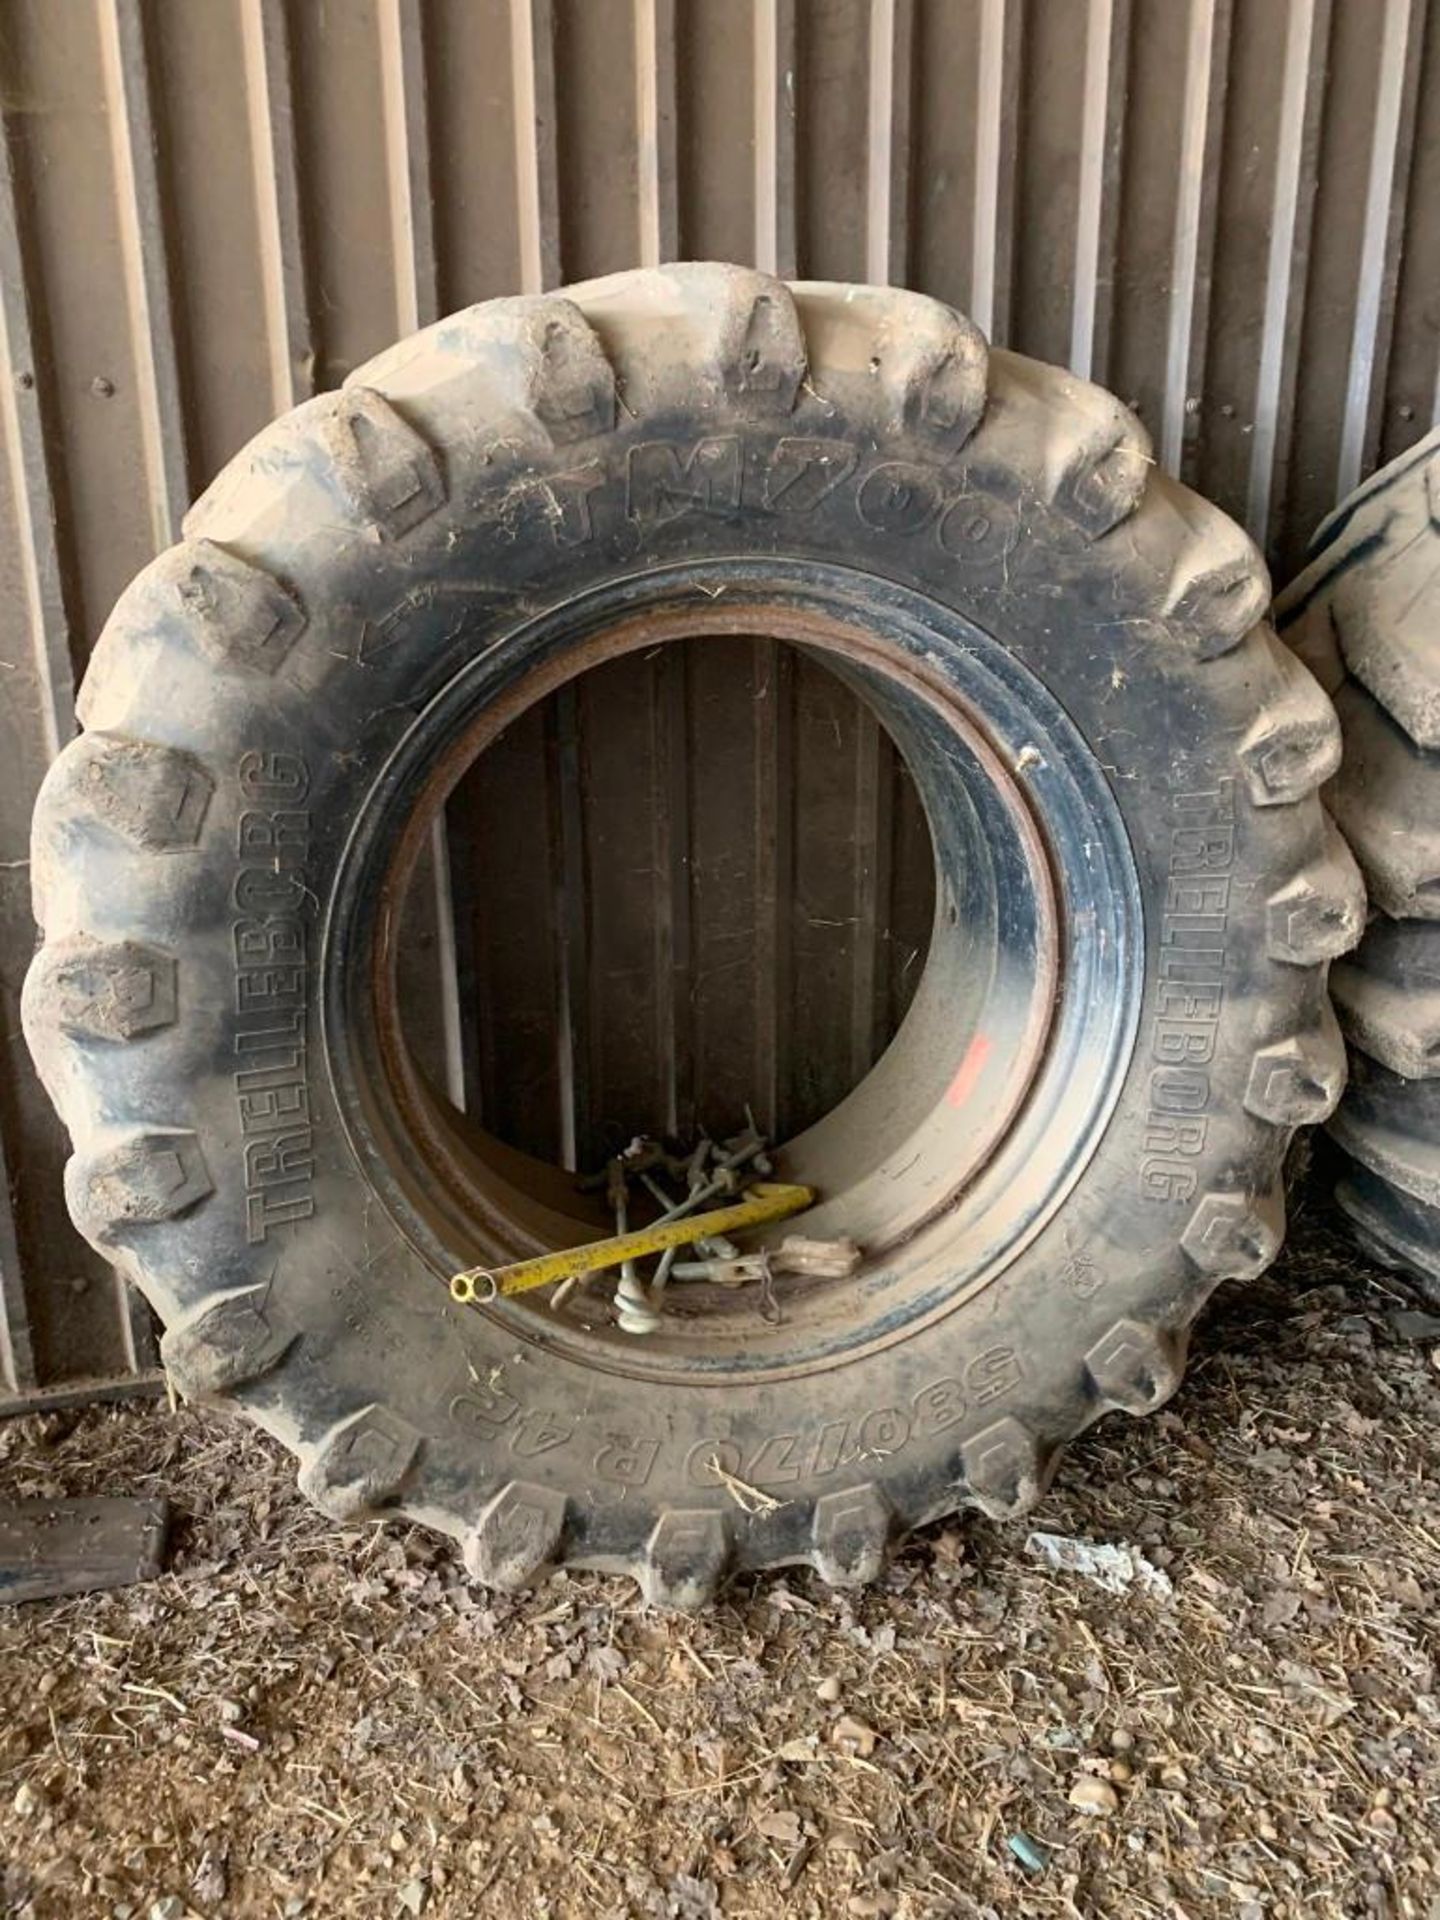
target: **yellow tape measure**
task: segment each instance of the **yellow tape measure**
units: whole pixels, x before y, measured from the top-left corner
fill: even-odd
[[[450,1293],[457,1302],[468,1304],[523,1292],[588,1272],[615,1268],[628,1261],[738,1229],[788,1217],[813,1204],[814,1190],[802,1185],[759,1183],[733,1204],[572,1248],[564,1249],[494,1270],[475,1268],[456,1274],[450,1282]]]

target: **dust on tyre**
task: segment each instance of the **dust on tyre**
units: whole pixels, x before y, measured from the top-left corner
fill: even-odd
[[[1158,473],[1139,422],[1107,394],[1066,374],[996,351],[950,309],[908,292],[778,281],[736,267],[689,266],[625,274],[553,295],[477,306],[410,338],[257,436],[191,511],[185,537],[127,590],[98,645],[81,699],[85,729],[46,780],[34,828],[35,908],[46,939],[26,986],[26,1034],[75,1145],[67,1191],[79,1227],[131,1274],[166,1321],[165,1364],[186,1396],[231,1401],[297,1452],[305,1491],[341,1521],[399,1512],[455,1536],[477,1578],[516,1585],[554,1562],[628,1570],[656,1601],[697,1605],[729,1569],[803,1562],[837,1583],[872,1578],[897,1533],[969,1503],[1002,1517],[1034,1502],[1065,1439],[1111,1408],[1144,1414],[1174,1391],[1192,1319],[1220,1280],[1259,1273],[1281,1242],[1281,1163],[1293,1128],[1329,1113],[1344,1077],[1325,973],[1361,928],[1359,875],[1314,796],[1339,756],[1328,700],[1264,625],[1269,586],[1251,543],[1221,515]],[[864,1122],[781,1154],[782,1172],[823,1165],[821,1213],[860,1231],[870,1258],[844,1293],[781,1296],[779,1326],[727,1315],[649,1344],[505,1301],[478,1312],[449,1302],[446,1274],[573,1230],[553,1180],[506,1178],[465,1150],[396,1041],[386,908],[413,852],[413,822],[500,724],[604,650],[735,628],[739,621],[825,655],[884,713],[929,793],[938,885],[930,980],[878,1072],[900,1117],[856,1090]],[[955,889],[991,861],[991,881],[958,913]],[[913,1144],[920,1173],[892,1180]]]

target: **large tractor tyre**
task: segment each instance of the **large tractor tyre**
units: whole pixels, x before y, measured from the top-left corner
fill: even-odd
[[[1068,374],[998,351],[951,309],[906,291],[779,281],[731,266],[690,264],[469,308],[403,342],[257,436],[191,510],[184,537],[125,592],[99,643],[82,693],[83,726],[47,778],[34,821],[34,902],[45,938],[24,996],[29,1045],[74,1142],[67,1193],[79,1229],[129,1273],[167,1325],[162,1356],[182,1395],[234,1405],[296,1452],[306,1494],[344,1523],[400,1514],[453,1535],[477,1580],[512,1587],[556,1563],[629,1572],[655,1602],[698,1605],[729,1570],[806,1563],[837,1584],[871,1579],[897,1534],[968,1505],[1004,1518],[1034,1503],[1065,1440],[1111,1409],[1144,1415],[1175,1391],[1193,1318],[1220,1280],[1258,1275],[1282,1241],[1282,1164],[1293,1129],[1330,1113],[1345,1071],[1325,978],[1364,920],[1360,876],[1315,796],[1340,756],[1331,704],[1267,626],[1268,580],[1253,546],[1225,517],[1157,471],[1145,431],[1115,399]],[[555,1312],[532,1295],[457,1306],[446,1276],[601,1235],[605,1223],[571,1181],[461,1127],[411,1059],[397,1012],[398,907],[460,771],[525,708],[602,657],[711,635],[775,636],[829,664],[882,718],[911,766],[937,850],[935,932],[914,1006],[875,1070],[834,1113],[781,1150],[776,1172],[817,1187],[809,1231],[857,1238],[867,1258],[848,1280],[777,1279],[773,1301],[690,1281],[652,1338],[627,1336],[593,1285]]]
[[[1326,800],[1364,872],[1373,913],[1358,949],[1332,975],[1332,992],[1351,1047],[1350,1086],[1329,1126],[1343,1162],[1335,1193],[1366,1249],[1384,1264],[1411,1272],[1440,1301],[1440,434],[1438,429],[1358,489],[1316,532],[1308,565],[1276,603],[1284,636],[1332,694],[1341,717],[1345,758]]]

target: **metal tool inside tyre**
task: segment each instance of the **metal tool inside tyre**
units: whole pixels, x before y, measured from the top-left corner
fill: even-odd
[[[1373,912],[1360,946],[1331,977],[1339,1017],[1351,1046],[1350,1086],[1328,1128],[1343,1154],[1336,1194],[1366,1248],[1382,1263],[1408,1270],[1440,1300],[1440,435],[1437,429],[1361,487],[1316,532],[1309,563],[1276,603],[1283,635],[1331,691],[1342,719],[1345,760],[1326,798],[1365,875]]]
[[[125,593],[98,645],[81,698],[84,727],[47,779],[34,822],[35,911],[46,936],[24,998],[29,1045],[74,1141],[67,1193],[81,1231],[125,1267],[165,1320],[165,1365],[185,1396],[233,1403],[296,1451],[306,1493],[343,1522],[399,1513],[454,1535],[479,1580],[513,1586],[553,1563],[629,1571],[657,1602],[697,1605],[729,1569],[807,1562],[834,1583],[872,1578],[897,1533],[968,1504],[1007,1517],[1037,1499],[1063,1441],[1112,1408],[1143,1415],[1175,1390],[1193,1317],[1219,1280],[1258,1274],[1282,1238],[1281,1163],[1293,1128],[1331,1111],[1345,1065],[1326,994],[1326,966],[1361,930],[1360,877],[1314,795],[1340,750],[1329,701],[1266,627],[1267,580],[1252,545],[1225,517],[1159,473],[1136,418],[1085,381],[987,346],[973,325],[926,297],[699,265],[624,274],[554,295],[481,304],[408,339],[257,436],[191,510],[184,538]],[[851,1281],[778,1281],[774,1315],[743,1293],[697,1302],[648,1341],[527,1299],[456,1306],[446,1276],[596,1232],[564,1178],[465,1136],[413,1066],[396,1011],[395,911],[447,789],[513,716],[600,657],[735,632],[774,635],[827,661],[884,720],[912,767],[936,845],[936,922],[924,978],[902,1029],[866,1082],[777,1159],[822,1196],[804,1226],[856,1236],[867,1257]]]

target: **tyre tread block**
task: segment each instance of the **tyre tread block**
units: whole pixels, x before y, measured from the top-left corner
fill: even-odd
[[[302,1493],[325,1514],[345,1524],[376,1517],[396,1503],[421,1451],[421,1436],[402,1416],[382,1405],[373,1404],[337,1424],[316,1444],[307,1449],[298,1479]]]

